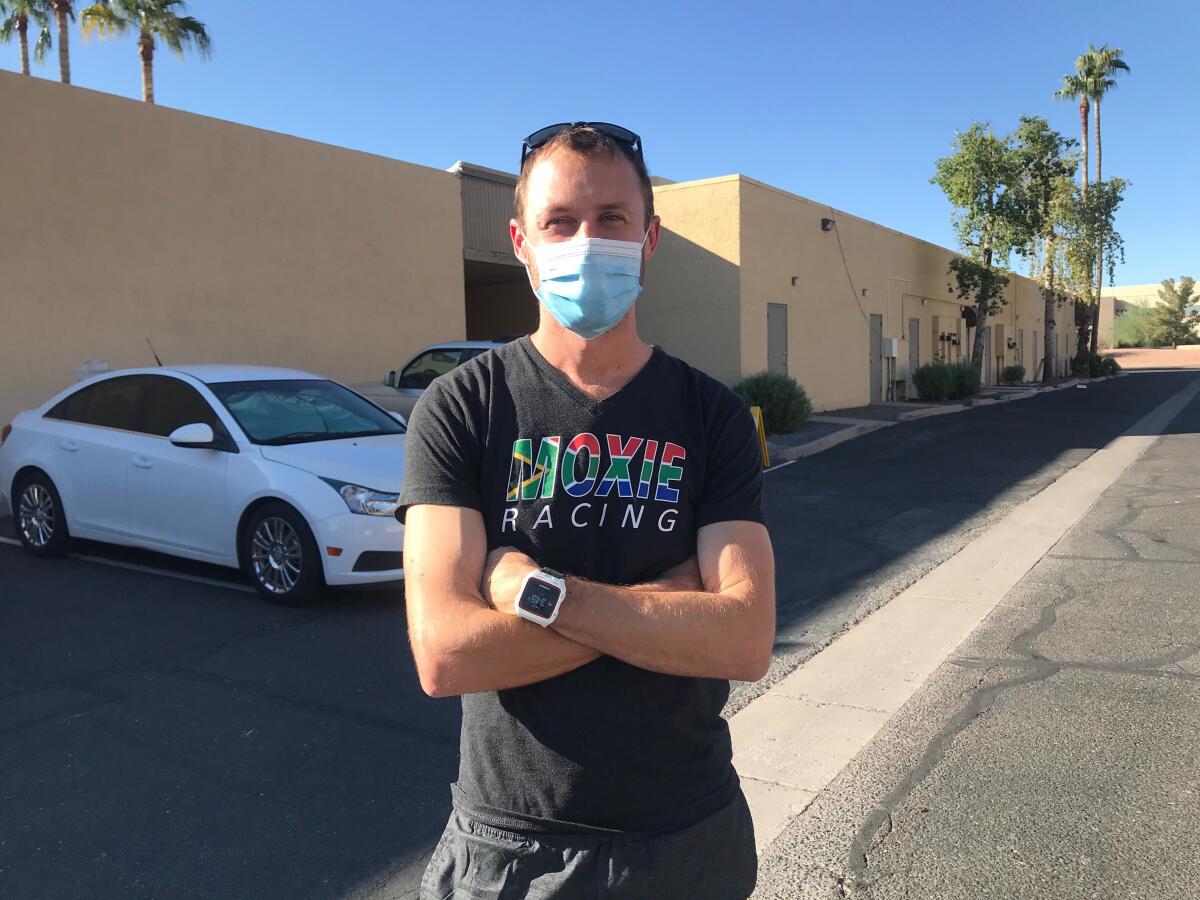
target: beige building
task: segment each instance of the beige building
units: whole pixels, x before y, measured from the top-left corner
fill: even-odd
[[[399,366],[428,342],[522,334],[536,324],[537,305],[508,240],[514,176],[462,162],[443,172],[42,80],[0,72],[0,107],[9,126],[0,139],[0,160],[8,173],[0,228],[0,424],[71,383],[75,367],[94,358],[117,368],[150,363],[149,337],[165,363],[236,362],[303,367],[349,382],[367,381]],[[637,310],[644,336],[728,383],[764,369],[788,372],[805,386],[818,410],[914,395],[910,373],[918,363],[968,356],[973,332],[949,286],[950,251],[738,175],[655,187],[664,232]],[[994,383],[1002,366],[1019,362],[1037,378],[1044,330],[1041,294],[1034,283],[1017,276],[1008,288],[1008,306],[989,322],[985,379]],[[1073,310],[1057,312],[1060,360],[1066,361]]]
[[[460,181],[452,174],[39,79],[0,71],[0,162],[6,175],[0,205],[0,424],[73,382],[73,370],[86,360],[102,360],[114,368],[152,364],[148,337],[165,363],[220,362],[297,366],[353,382],[397,367],[414,347],[465,333]]]

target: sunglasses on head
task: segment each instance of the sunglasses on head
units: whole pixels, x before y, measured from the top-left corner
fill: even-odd
[[[623,127],[608,123],[598,122],[573,122],[551,125],[534,132],[522,141],[520,167],[518,171],[522,171],[529,156],[550,141],[561,132],[580,127],[588,127],[600,132],[619,144],[627,148],[636,155],[639,161],[644,165],[644,159],[642,155],[642,142],[639,135]]]

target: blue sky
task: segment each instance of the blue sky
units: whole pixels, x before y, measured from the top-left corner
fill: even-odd
[[[990,4],[848,0],[840,2],[653,2],[401,3],[379,0],[340,4],[313,0],[192,0],[191,13],[208,25],[216,50],[211,60],[180,60],[162,50],[155,72],[159,104],[441,168],[461,159],[512,171],[522,136],[546,124],[579,118],[619,122],[642,134],[652,173],[676,180],[740,173],[940,244],[954,247],[947,202],[928,179],[956,132],[980,118],[1007,132],[1023,113],[1045,116],[1066,135],[1079,136],[1078,110],[1050,95],[1089,41],[1122,47],[1133,71],[1103,105],[1104,172],[1133,182],[1117,226],[1126,238],[1127,262],[1117,273],[1117,283],[1143,283],[1200,272],[1200,183],[1189,170],[1200,151],[1197,103],[1200,8],[1190,0],[1131,3],[1010,0]],[[139,66],[133,37],[83,43],[76,24],[72,36],[73,82],[86,87],[140,99]],[[18,68],[16,44],[0,47],[0,68]],[[34,74],[57,79],[56,56]]]

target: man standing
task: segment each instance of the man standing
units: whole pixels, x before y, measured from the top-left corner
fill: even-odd
[[[725,386],[639,339],[634,307],[660,228],[638,135],[606,123],[573,123],[542,128],[524,141],[510,238],[541,305],[537,332],[477,358],[432,383],[412,414],[404,483],[406,599],[410,639],[422,687],[430,696],[462,696],[461,762],[453,813],[426,871],[421,898],[518,897],[732,900],[750,895],[757,873],[750,815],[732,765],[728,728],[720,715],[732,679],[756,681],[768,670],[774,633],[774,562],[761,511],[761,474],[755,431],[745,407]]]

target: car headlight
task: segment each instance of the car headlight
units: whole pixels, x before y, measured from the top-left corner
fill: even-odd
[[[322,477],[321,480],[330,485],[343,499],[351,513],[363,515],[380,516],[394,516],[399,506],[399,494],[382,492],[357,485]]]

